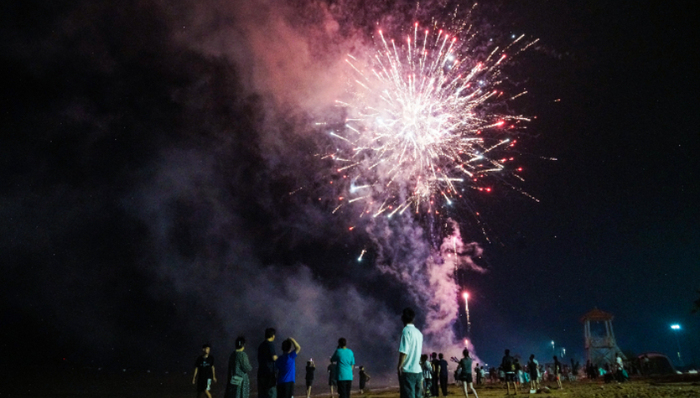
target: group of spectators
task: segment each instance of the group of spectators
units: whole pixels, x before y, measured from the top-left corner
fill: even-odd
[[[447,363],[442,354],[432,353],[433,362],[427,361],[427,355],[422,356],[423,342],[423,335],[414,325],[415,313],[412,309],[407,308],[402,311],[403,328],[398,349],[397,375],[399,380],[401,398],[423,398],[425,395],[439,397],[438,384],[442,389],[443,396],[447,396]],[[265,338],[258,348],[257,355],[258,365],[257,376],[258,398],[292,398],[294,393],[296,368],[296,359],[302,347],[292,336],[282,342],[280,356],[276,354],[274,343],[276,336],[276,329],[268,328],[265,332]],[[242,335],[236,339],[234,352],[229,357],[226,383],[225,398],[248,398],[250,394],[250,383],[249,374],[253,368],[245,350],[247,341]],[[336,387],[339,398],[350,398],[355,358],[353,351],[347,347],[346,338],[339,338],[338,347],[330,358],[329,373],[329,384],[332,398]],[[211,398],[211,384],[217,382],[214,358],[209,345],[204,345],[202,355],[197,358],[192,383],[196,385],[199,398]],[[469,356],[469,352],[465,349],[455,374],[458,381],[462,384],[465,397],[468,397],[468,388],[478,397],[472,381],[472,360]],[[311,358],[306,364],[306,396],[310,397],[316,366]],[[370,377],[364,367],[359,366],[360,391],[362,394]],[[429,383],[434,379],[435,383]]]
[[[292,336],[282,341],[280,356],[276,354],[275,344],[276,332],[275,328],[267,328],[265,332],[265,340],[258,346],[257,357],[258,362],[257,379],[258,398],[293,398],[296,379],[296,359],[302,348]],[[229,356],[225,398],[248,398],[250,394],[250,383],[249,372],[253,369],[246,351],[246,338],[240,335],[235,342],[235,351]],[[329,373],[329,383],[332,397],[336,387],[339,398],[349,398],[355,364],[354,353],[349,349],[345,338],[339,338],[338,347],[330,358]],[[211,398],[212,383],[217,383],[215,364],[209,344],[205,344],[202,349],[204,353],[196,359],[192,384],[196,385],[199,398]],[[306,364],[306,373],[305,377],[307,398],[310,398],[316,366],[312,358]],[[360,390],[362,392],[370,378],[364,367],[359,366]]]
[[[597,366],[588,361],[585,368],[586,374],[589,379],[596,379],[601,376],[605,382],[608,383],[615,381],[622,383],[629,380],[629,375],[626,369],[620,354],[617,353],[615,363],[611,365],[607,363],[601,366]],[[648,357],[646,357],[648,363]]]
[[[448,364],[442,353],[423,354],[423,335],[414,324],[415,312],[407,307],[402,313],[401,318],[404,327],[399,341],[397,371],[401,398],[426,398],[447,396],[448,374]],[[265,338],[257,349],[257,384],[258,398],[293,398],[296,379],[296,359],[302,348],[292,336],[282,341],[280,356],[277,355],[275,347],[276,330],[268,327],[265,331]],[[538,390],[543,376],[541,368],[534,355],[530,355],[527,365],[521,365],[518,358],[512,357],[507,349],[498,369],[491,368],[491,380],[498,379],[505,383],[508,396],[513,391],[514,395],[529,384],[530,390]],[[246,339],[240,335],[235,342],[235,349],[229,357],[226,383],[225,398],[250,398],[250,383],[249,374],[253,368],[246,352]],[[340,338],[336,349],[330,358],[328,368],[331,397],[337,387],[338,398],[350,398],[355,357],[345,338]],[[465,398],[469,398],[469,390],[478,398],[474,385],[473,368],[476,374],[476,384],[480,385],[487,378],[484,366],[474,365],[468,350],[464,348],[461,359],[451,358],[458,364],[454,374],[455,380],[462,388]],[[202,355],[197,358],[192,384],[196,384],[199,398],[211,398],[212,382],[217,382],[214,361],[209,345],[204,345]],[[546,369],[561,390],[562,363],[554,355],[552,365]],[[306,365],[306,397],[310,398],[316,366],[310,358]],[[360,392],[363,393],[370,378],[364,367],[359,366]],[[618,374],[623,375],[621,366]]]
[[[400,389],[400,398],[439,397],[438,384],[441,388],[443,396],[447,396],[447,364],[442,354],[431,353],[432,362],[428,360],[428,354],[422,354],[423,338],[422,333],[414,326],[415,313],[411,308],[405,308],[402,313],[401,319],[404,325],[400,340],[397,371]],[[473,385],[472,368],[472,360],[467,349],[463,349],[462,357],[455,373],[455,378],[461,384],[464,395],[468,398],[468,391],[471,390],[476,398],[479,398]]]

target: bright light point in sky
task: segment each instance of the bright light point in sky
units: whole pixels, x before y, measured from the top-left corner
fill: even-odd
[[[679,330],[680,329],[680,325],[678,324],[673,324],[672,326],[671,324],[671,329],[675,330]]]

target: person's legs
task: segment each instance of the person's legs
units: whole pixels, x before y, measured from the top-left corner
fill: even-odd
[[[447,387],[447,383],[448,379],[446,375],[440,377],[440,386],[442,390],[443,396],[445,396],[446,397],[448,393]]]
[[[307,392],[307,398],[310,398],[311,389],[312,385],[309,383],[308,382],[306,386]]]
[[[468,385],[469,387],[472,391],[475,396],[475,398],[479,398],[478,397],[477,393],[473,385],[473,383],[469,382]]]
[[[268,398],[267,395],[268,387],[265,381],[264,377],[259,374],[258,375],[257,380],[257,384],[258,398]]]
[[[333,398],[334,396],[334,384],[331,382],[329,382],[330,392],[330,397]]]
[[[281,383],[277,385],[276,389],[276,393],[278,398],[290,398],[293,396],[294,386],[294,382],[288,382],[284,383]]]
[[[462,381],[463,392],[465,396],[465,398],[468,398],[468,383],[466,381]]]
[[[337,384],[339,398],[349,398],[350,396],[351,381],[342,380],[339,380]]]
[[[400,398],[409,398],[409,390],[410,388],[409,383],[407,377],[407,373],[403,372],[399,374],[399,376]]]
[[[410,375],[412,375],[413,381],[412,383],[414,390],[412,397],[415,398],[421,398],[422,393],[423,378],[421,373],[414,373]]]
[[[197,396],[200,397],[204,397],[211,398],[211,394],[209,392],[211,385],[212,380],[210,379],[198,378],[197,383]]]

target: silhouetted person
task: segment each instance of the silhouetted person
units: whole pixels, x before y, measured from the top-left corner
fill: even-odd
[[[337,365],[333,363],[331,361],[328,366],[327,371],[328,369],[328,378],[329,382],[328,382],[330,390],[330,398],[334,398],[334,386],[337,390]]]
[[[367,381],[368,383],[371,378],[371,377],[366,371],[364,367],[365,366],[360,366],[359,369],[359,382],[360,394],[364,394],[364,391],[366,387]]]
[[[440,387],[442,391],[443,396],[447,396],[448,392],[447,388],[448,384],[448,364],[446,360],[445,361],[444,356],[441,352],[438,356],[440,365],[439,378]]]
[[[504,357],[502,359],[501,368],[504,373],[504,377],[507,388],[507,394],[511,394],[510,393],[511,384],[514,391],[514,395],[517,395],[517,390],[515,384],[515,375],[514,358],[510,356],[510,350],[506,348]]]
[[[211,398],[210,392],[212,383],[217,381],[215,374],[214,357],[210,353],[211,349],[208,344],[204,344],[202,348],[203,354],[196,359],[192,383],[197,385],[197,397],[205,396]]]
[[[431,353],[431,363],[433,366],[432,378],[431,389],[431,396],[435,397],[439,397],[439,385],[440,365],[440,361],[437,356],[436,352]]]
[[[557,357],[558,356],[553,356],[554,364],[552,369],[554,377],[557,383],[558,388],[560,389],[564,388],[562,386],[561,380],[562,366]]]
[[[310,394],[314,379],[314,375],[316,367],[315,364],[311,358],[307,363],[306,368],[305,380],[306,384],[307,398],[310,398],[311,394]]]
[[[258,360],[257,385],[258,385],[258,398],[277,398],[276,378],[275,371],[276,371],[275,362],[278,358],[275,352],[274,342],[276,333],[275,328],[269,328],[265,330],[265,340],[259,345],[257,354]]]
[[[539,376],[538,363],[535,358],[534,354],[531,354],[527,366],[530,379],[530,389],[534,391],[539,390]]]

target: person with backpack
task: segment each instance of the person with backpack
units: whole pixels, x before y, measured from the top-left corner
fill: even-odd
[[[512,383],[514,395],[517,395],[517,391],[515,383],[515,373],[514,358],[510,356],[510,349],[505,349],[505,355],[502,359],[501,368],[505,374],[505,380],[507,388],[507,395],[510,395],[510,389]]]
[[[469,351],[465,348],[463,351],[463,357],[460,361],[457,369],[457,373],[459,376],[459,381],[461,382],[465,396],[465,398],[468,398],[468,389],[471,389],[474,394],[475,398],[479,398],[473,385],[472,370],[472,358],[469,357]]]

